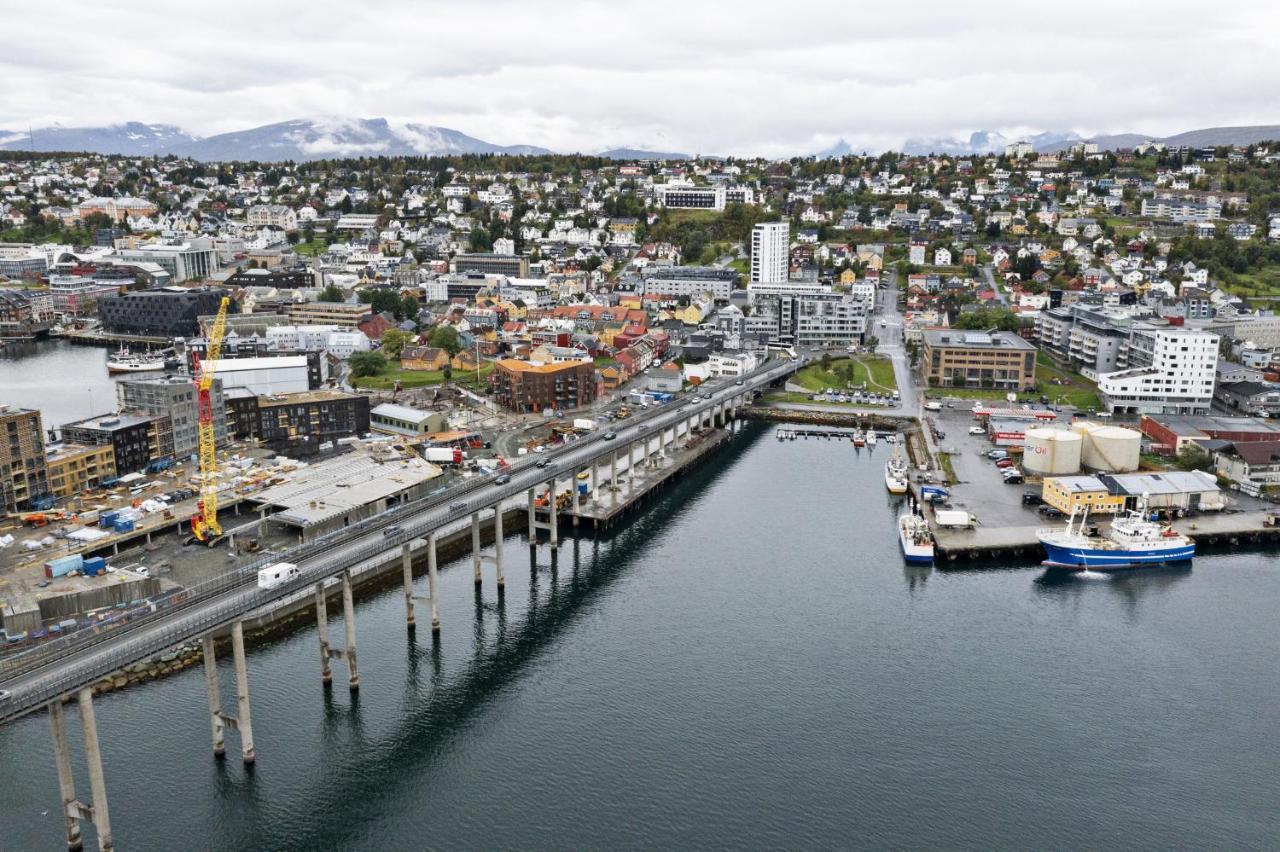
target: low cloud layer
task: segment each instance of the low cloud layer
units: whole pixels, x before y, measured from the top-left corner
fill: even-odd
[[[1029,4],[924,0],[904,5],[740,0],[732,3],[464,0],[346,3],[226,0],[213,7],[137,2],[50,7],[30,4],[5,12],[6,50],[0,54],[0,128],[100,125],[133,120],[170,123],[204,136],[293,118],[325,115],[372,117],[450,127],[498,144],[534,144],[565,152],[627,145],[701,153],[781,155],[819,150],[845,138],[855,149],[894,147],[909,137],[967,136],[972,130],[1170,133],[1214,125],[1280,123],[1280,67],[1272,60],[1280,43],[1280,4],[1240,2],[1215,6],[1172,0],[1159,5],[1115,3]]]

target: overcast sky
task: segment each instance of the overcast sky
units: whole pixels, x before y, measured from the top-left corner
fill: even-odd
[[[1215,125],[1280,123],[1280,3],[1268,2],[1002,2],[923,0],[905,3],[794,0],[715,2],[707,0],[581,0],[365,0],[335,4],[319,0],[220,0],[216,3],[54,2],[10,4],[3,14],[4,47],[0,52],[0,128],[101,125],[131,120],[175,124],[200,136],[314,116],[383,117],[450,127],[498,144],[534,144],[565,151],[632,145],[697,153],[782,155],[819,150],[844,137],[858,149],[895,147],[908,137],[962,136],[986,128],[1013,136],[1035,131],[1171,133]]]

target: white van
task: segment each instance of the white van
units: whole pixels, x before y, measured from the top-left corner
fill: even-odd
[[[258,575],[258,588],[263,589],[274,588],[285,584],[300,575],[300,568],[295,564],[283,562],[271,565],[259,570]]]

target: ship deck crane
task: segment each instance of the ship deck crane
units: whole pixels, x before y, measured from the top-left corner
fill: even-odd
[[[221,300],[208,336],[205,356],[199,363],[196,381],[198,417],[198,438],[200,477],[200,497],[196,513],[191,519],[191,527],[195,539],[211,546],[222,536],[222,530],[217,517],[217,483],[218,467],[212,396],[212,389],[217,364],[226,330],[226,320],[230,299],[224,296]]]

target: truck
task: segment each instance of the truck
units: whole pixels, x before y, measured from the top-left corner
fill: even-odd
[[[935,513],[935,519],[940,527],[949,528],[961,528],[972,529],[976,524],[976,519],[969,511],[953,509],[937,509]]]
[[[300,569],[295,563],[279,562],[258,570],[258,589],[271,589],[285,584],[300,575]]]
[[[427,461],[440,464],[460,464],[463,460],[463,454],[461,449],[456,447],[428,447],[424,449],[424,456]]]
[[[575,418],[573,422],[573,426],[576,430],[583,431],[590,431],[596,429],[596,424],[593,420],[585,418]]]

